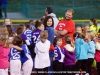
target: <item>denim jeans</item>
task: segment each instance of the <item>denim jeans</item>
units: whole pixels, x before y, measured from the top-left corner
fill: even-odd
[[[48,67],[48,71],[53,71],[53,61],[54,51],[50,51],[49,53],[50,59],[50,64],[51,62],[49,69]],[[53,73],[48,73],[48,75],[53,75]]]

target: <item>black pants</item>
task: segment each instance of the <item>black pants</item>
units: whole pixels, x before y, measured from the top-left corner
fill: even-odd
[[[75,66],[75,71],[80,71],[80,69],[83,71],[87,72],[88,70],[87,63],[87,59],[83,59],[85,60],[78,60],[78,61]]]
[[[88,68],[88,71],[89,75],[93,75],[92,74],[91,70],[94,59],[92,58],[88,58],[87,64]]]
[[[48,67],[41,69],[37,69],[37,74],[35,75],[48,75]]]
[[[97,62],[97,67],[98,75],[100,75],[100,62]]]
[[[73,73],[75,69],[75,65],[71,65],[65,66],[64,64],[64,71],[67,72],[62,75],[76,75]]]
[[[53,71],[57,73],[52,74],[55,75],[62,75],[62,73],[61,73],[63,70],[63,63],[59,62],[56,60],[57,61],[53,61]]]

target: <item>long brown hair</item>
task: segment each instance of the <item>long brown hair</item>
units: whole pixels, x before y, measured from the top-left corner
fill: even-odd
[[[66,35],[65,37],[65,41],[66,43],[72,45],[70,46],[74,48],[75,47],[73,43],[72,44],[72,40],[70,36]]]
[[[23,42],[22,38],[18,36],[15,36],[13,39],[12,44],[16,45],[20,47],[22,46]]]
[[[95,18],[91,18],[90,21],[94,23],[93,24],[96,28],[96,32],[98,28],[97,29],[98,25],[97,20]]]
[[[54,38],[53,45],[56,46],[57,45],[57,41],[60,39],[62,39],[62,37],[60,36],[58,36]]]

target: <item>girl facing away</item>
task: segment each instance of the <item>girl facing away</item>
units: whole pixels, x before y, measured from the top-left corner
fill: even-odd
[[[9,35],[9,41],[11,45],[13,38],[16,34],[14,33],[13,32],[11,28],[11,25],[8,25],[6,26],[9,34],[8,37]]]
[[[32,31],[30,27],[30,23],[28,22],[25,23],[26,31],[25,29],[24,33],[27,37],[28,41],[29,39],[30,45],[32,43],[31,36]]]
[[[18,54],[20,52],[20,61],[22,65],[21,65],[21,68],[20,71],[22,71],[22,75],[30,75],[31,74],[32,68],[33,67],[33,62],[31,57],[31,55],[29,50],[26,44],[23,43],[23,41],[21,37],[17,36],[14,37],[15,39],[13,40],[13,43],[16,43],[16,39],[18,43],[17,43],[18,45],[14,44],[12,46],[16,50],[18,50]],[[20,45],[21,42],[22,40],[22,44]],[[18,39],[21,39],[18,41]],[[19,73],[21,73],[18,71]],[[16,57],[17,58],[18,56]],[[13,65],[13,66],[15,66]],[[18,45],[19,45],[19,46]],[[20,66],[19,66],[20,67]]]
[[[52,75],[61,75],[63,74],[58,72],[60,71],[63,71],[63,67],[64,67],[63,63],[64,59],[64,50],[61,48],[60,47],[62,44],[62,38],[59,36],[58,36],[54,38],[54,51],[53,64],[53,71],[57,72],[59,73],[55,73]]]
[[[26,35],[24,33],[26,29],[27,28],[23,25],[19,25],[19,26],[17,30],[17,35],[21,37],[23,39],[23,43],[27,44],[29,47],[30,44],[29,40],[28,40]]]
[[[64,47],[64,56],[65,54],[64,61],[64,71],[68,71],[66,72],[71,71],[69,72],[73,71],[72,72],[75,70],[75,66],[77,59],[76,61],[75,54],[75,47],[73,43],[72,44],[72,40],[70,36],[66,35],[65,38],[66,45]],[[74,73],[67,73],[67,75],[74,75]],[[64,74],[66,75],[66,73]]]
[[[37,70],[37,75],[48,75],[48,68],[50,65],[49,51],[50,45],[50,41],[47,40],[48,36],[48,33],[46,31],[42,31],[40,34],[40,38],[41,40],[36,43],[35,48],[35,52],[36,54],[34,63],[35,65],[34,66]],[[41,72],[42,71],[42,73],[38,73]]]
[[[9,33],[6,26],[0,26],[0,33],[6,33],[4,34],[9,35]]]
[[[74,70],[78,71],[83,70],[81,71],[86,71],[87,73],[87,67],[88,69],[87,64],[88,54],[88,50],[89,48],[87,42],[84,41],[84,38],[82,34],[78,33],[77,33],[75,37],[75,43],[74,41],[75,47],[75,56],[77,60],[76,65],[76,69]],[[80,74],[75,74],[78,75]]]
[[[17,75],[15,74],[20,75],[21,75],[21,59],[20,61],[21,57],[21,50],[19,50],[15,48],[13,47],[15,46],[11,46],[12,48],[10,50],[10,55],[9,53],[10,61],[10,75]],[[19,36],[15,36],[13,39],[12,44],[16,46],[21,47],[23,43],[23,41]]]
[[[2,34],[0,31],[0,75],[8,75],[9,61],[7,60],[9,60],[8,56],[10,51],[9,45],[8,36],[6,33],[2,32]]]

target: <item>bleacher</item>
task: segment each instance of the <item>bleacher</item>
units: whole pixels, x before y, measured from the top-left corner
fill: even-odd
[[[49,6],[53,7],[55,14],[56,12],[57,17],[61,17],[64,16],[66,10],[70,8],[72,8],[76,11],[75,12],[73,19],[80,19],[78,20],[83,19],[88,19],[92,17],[94,17],[98,19],[100,18],[100,9],[99,11],[100,7],[100,0],[20,0],[16,1],[18,0],[15,0],[11,1],[13,0],[8,0],[9,2],[8,12],[9,11],[13,11],[14,13],[14,11],[23,13],[26,17],[27,18],[40,19],[44,14],[45,16],[44,12],[46,7]],[[14,7],[11,7],[12,6]]]

